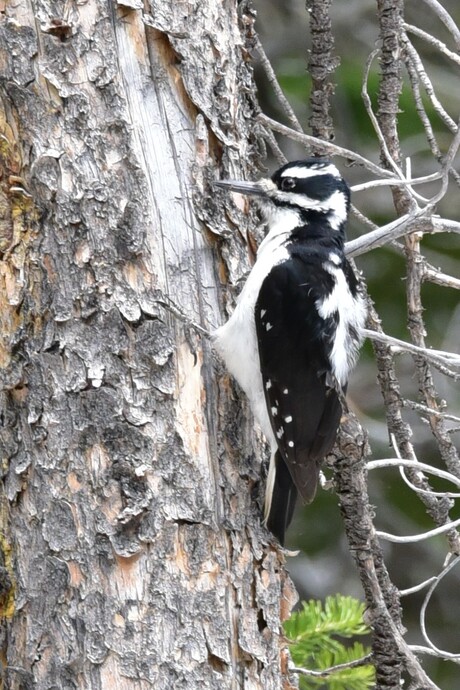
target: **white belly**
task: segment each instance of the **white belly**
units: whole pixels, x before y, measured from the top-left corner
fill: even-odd
[[[250,273],[238,300],[235,310],[229,320],[221,327],[215,331],[212,337],[216,349],[224,360],[229,371],[234,376],[249,399],[253,413],[273,450],[277,447],[276,440],[273,433],[267,411],[259,358],[258,347],[254,315],[255,306],[262,283],[273,267],[289,258],[288,252],[285,247],[286,231],[266,238],[259,248],[256,262]]]

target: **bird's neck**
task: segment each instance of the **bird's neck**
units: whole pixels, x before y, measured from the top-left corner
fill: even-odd
[[[345,221],[341,222],[337,227],[336,223],[332,224],[327,214],[320,213],[313,211],[303,214],[301,221],[291,233],[291,238],[293,242],[321,245],[328,247],[333,247],[343,250],[345,239]]]
[[[303,210],[301,211],[284,207],[273,209],[270,214],[266,214],[268,225],[268,231],[266,236],[259,248],[258,255],[262,253],[269,247],[288,242],[324,246],[325,248],[343,250],[345,238],[345,218],[339,222],[332,211]]]

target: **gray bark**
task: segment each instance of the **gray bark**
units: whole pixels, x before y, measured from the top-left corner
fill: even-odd
[[[153,2],[147,13],[136,0],[111,5],[98,1],[64,4],[41,1],[8,4],[0,21],[1,255],[2,507],[0,587],[5,688],[114,688],[123,689],[217,688],[274,689],[291,687],[287,675],[287,655],[279,624],[288,614],[296,596],[278,551],[267,542],[257,499],[263,449],[253,434],[248,408],[204,342],[162,307],[166,294],[192,319],[209,328],[221,322],[221,295],[232,301],[235,285],[249,265],[244,233],[252,227],[245,212],[216,197],[210,183],[220,165],[224,175],[253,175],[258,154],[254,123],[255,97],[247,51],[253,19],[249,8],[212,2]]]

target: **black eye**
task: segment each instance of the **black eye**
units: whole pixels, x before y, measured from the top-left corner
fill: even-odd
[[[283,191],[287,191],[291,190],[295,187],[296,183],[296,181],[292,178],[286,177],[288,178],[283,178],[281,181],[281,188]]]

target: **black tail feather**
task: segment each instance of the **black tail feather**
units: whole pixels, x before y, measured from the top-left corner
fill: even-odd
[[[297,491],[288,468],[279,451],[275,453],[275,466],[276,470],[272,495],[271,497],[269,514],[267,518],[267,527],[278,539],[281,545],[284,546],[285,533],[292,519],[294,511],[297,495]]]

